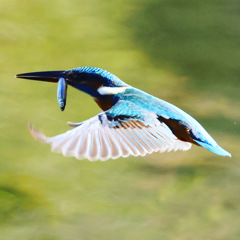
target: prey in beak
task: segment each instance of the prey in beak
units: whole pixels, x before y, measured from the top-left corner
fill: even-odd
[[[50,82],[58,83],[57,92],[57,100],[61,110],[64,111],[66,105],[67,91],[67,82],[65,76],[65,71],[46,71],[42,72],[32,72],[28,73],[18,74],[14,77],[19,78],[21,78],[31,80],[43,81]]]

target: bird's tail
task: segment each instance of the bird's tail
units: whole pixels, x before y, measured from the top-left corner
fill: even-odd
[[[217,144],[215,145],[211,145],[207,143],[195,140],[198,144],[207,149],[211,151],[216,154],[223,156],[227,156],[231,157],[231,154],[222,148]]]
[[[28,127],[30,132],[34,139],[42,143],[47,143],[47,139],[48,139],[43,133],[38,130],[30,123],[29,122]]]

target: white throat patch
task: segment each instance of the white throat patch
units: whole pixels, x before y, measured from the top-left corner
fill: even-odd
[[[97,90],[99,94],[104,95],[114,95],[119,93],[123,93],[127,88],[130,88],[126,86],[124,87],[107,87],[103,86],[99,88],[97,89],[99,90]]]

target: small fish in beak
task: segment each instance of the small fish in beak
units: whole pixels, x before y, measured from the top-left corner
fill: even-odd
[[[58,81],[57,94],[57,100],[61,110],[64,111],[66,105],[67,91],[67,80],[66,82],[65,78],[60,77]]]

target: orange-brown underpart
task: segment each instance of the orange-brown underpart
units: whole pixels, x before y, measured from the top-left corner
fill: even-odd
[[[180,122],[179,120],[169,119],[164,118],[160,116],[159,115],[158,119],[163,122],[170,128],[173,133],[178,139],[183,141],[188,142],[195,144],[199,146],[190,135],[189,129],[180,124]]]
[[[113,106],[113,102],[111,97],[110,96],[106,96],[103,98],[94,98],[94,100],[103,111],[105,111],[109,109]]]

